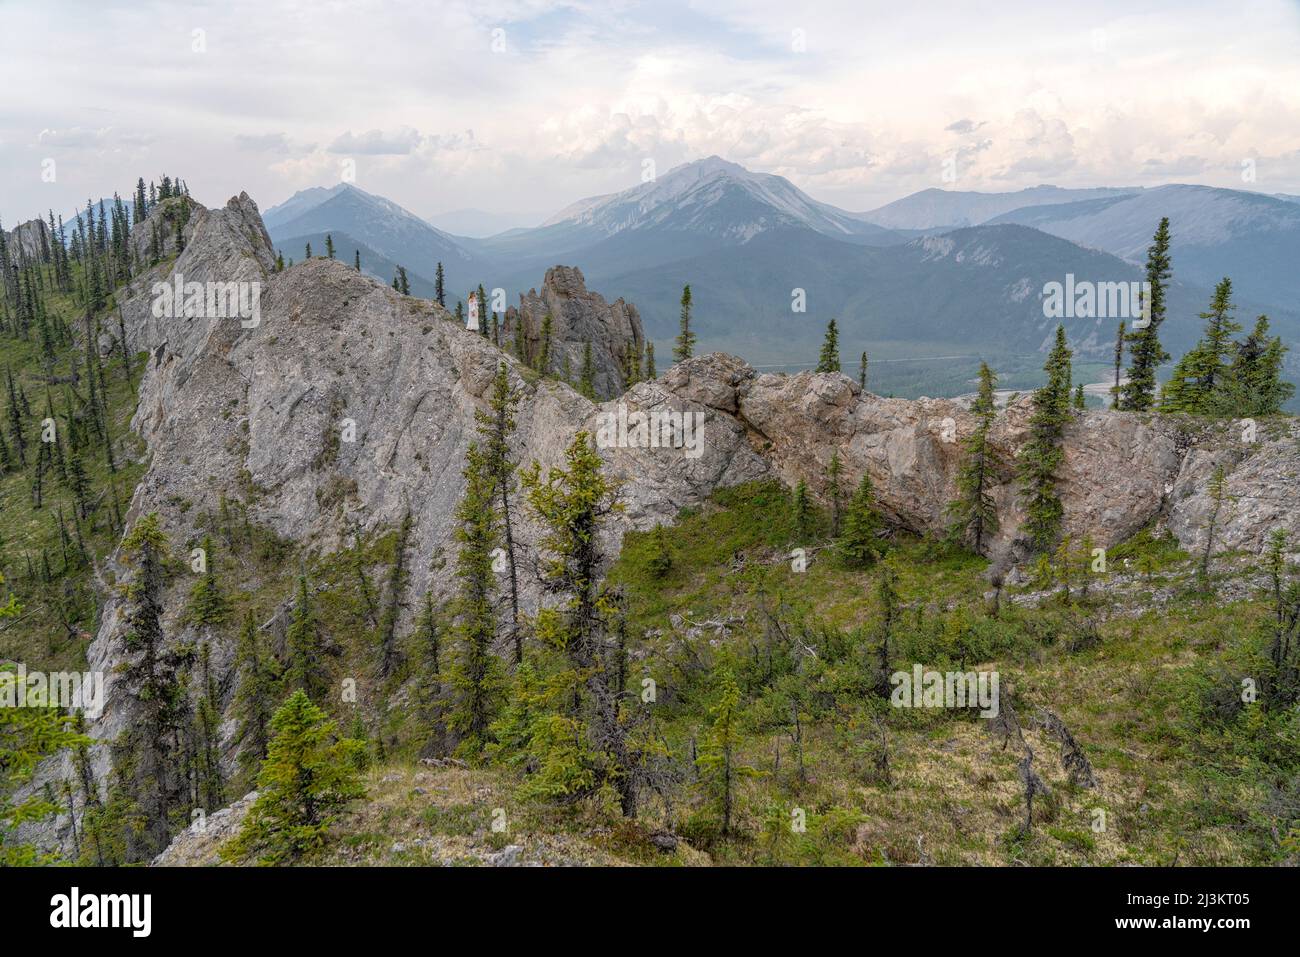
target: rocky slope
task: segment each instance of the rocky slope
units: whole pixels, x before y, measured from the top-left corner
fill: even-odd
[[[334,551],[358,535],[396,526],[409,511],[412,518],[409,609],[430,589],[440,601],[452,594],[453,513],[465,485],[460,470],[497,366],[504,361],[521,396],[514,446],[519,461],[556,466],[577,430],[599,431],[609,414],[662,411],[700,416],[699,456],[680,448],[612,447],[600,451],[621,485],[625,508],[606,528],[606,551],[615,554],[624,531],[672,521],[681,508],[700,503],[718,488],[771,475],[824,490],[826,466],[838,448],[849,485],[870,472],[883,509],[896,524],[918,533],[940,533],[971,416],[956,401],[880,399],[839,374],[760,375],[738,358],[720,354],[698,357],[597,406],[561,383],[538,377],[431,301],[409,298],[337,261],[316,258],[274,274],[272,248],[254,202],[244,193],[221,209],[196,208],[186,225],[186,247],[174,263],[140,277],[119,296],[132,347],[150,352],[133,424],[148,444],[150,465],[133,498],[128,522],[154,510],[177,548],[199,536],[198,515],[217,511],[223,494],[242,500],[253,520],[318,555]],[[1158,417],[1087,412],[1068,428],[1061,485],[1068,531],[1108,547],[1162,516],[1186,547],[1196,547],[1209,509],[1207,479],[1217,462],[1231,466],[1232,504],[1220,540],[1223,546],[1255,552],[1277,524],[1300,537],[1300,511],[1295,508],[1300,451],[1292,425],[1245,443],[1234,429],[1200,429]],[[522,298],[526,329],[550,310],[557,340],[570,350],[590,336],[599,362],[598,390],[621,392],[621,356],[641,343],[635,307],[588,292],[577,269],[550,269],[541,293]],[[152,285],[180,274],[186,282],[257,283],[261,321],[156,316]],[[107,705],[92,734],[109,741],[131,720],[130,701],[113,670],[124,658],[122,604],[110,597],[88,656],[92,668],[106,672]],[[1025,434],[1031,405],[1026,397],[999,416],[993,438],[1005,461],[996,495],[1003,522],[993,551],[1022,558],[1012,460]],[[525,610],[534,610],[542,594],[535,577],[537,529],[520,509],[516,534],[521,550]],[[165,599],[170,633],[185,635],[181,615],[190,581],[177,581]],[[234,649],[217,647],[213,666],[228,678]],[[54,761],[36,782],[63,776],[64,768]],[[108,771],[106,749],[99,749],[97,771]],[[120,565],[110,570],[122,581],[130,571]]]

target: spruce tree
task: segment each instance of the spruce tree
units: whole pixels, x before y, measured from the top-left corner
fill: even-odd
[[[618,509],[616,486],[603,476],[601,460],[586,431],[578,433],[566,451],[566,468],[552,469],[543,481],[536,461],[521,477],[530,507],[545,531],[539,544],[546,558],[543,573],[546,590],[561,597],[560,605],[538,614],[538,641],[563,656],[536,702],[537,707],[523,734],[522,748],[541,768],[527,790],[554,798],[572,798],[606,787],[617,797],[624,816],[636,815],[635,759],[628,742],[628,730],[619,709],[619,643],[612,640],[612,616],[619,600],[599,583],[604,561],[599,534],[607,518]]]
[[[235,742],[240,747],[239,760],[244,767],[256,767],[266,758],[269,741],[269,731],[277,685],[273,659],[262,646],[253,613],[250,608],[245,614],[236,646],[235,667],[238,674],[238,684],[234,701],[234,710],[237,720]]]
[[[1022,530],[1036,552],[1050,552],[1057,544],[1064,513],[1056,488],[1056,473],[1063,459],[1062,438],[1065,426],[1070,417],[1071,353],[1067,342],[1063,325],[1058,325],[1055,344],[1044,367],[1047,374],[1047,383],[1035,392],[1028,439],[1017,458],[1017,473],[1026,516]]]
[[[414,523],[413,515],[408,508],[399,527],[385,589],[384,609],[377,626],[380,662],[379,674],[382,679],[388,677],[396,667],[399,654],[396,638],[396,626],[403,604],[402,600],[407,586],[408,572],[406,556]]]
[[[831,504],[831,537],[838,537],[840,531],[842,518],[843,494],[842,482],[843,468],[838,449],[835,449],[827,469],[826,478],[827,494]]]
[[[696,336],[690,327],[692,303],[690,284],[683,286],[683,291],[680,303],[680,330],[676,342],[673,355],[675,363],[683,362],[693,356]]]
[[[837,373],[841,371],[841,367],[838,349],[838,332],[836,320],[832,318],[828,323],[816,370],[819,373]]]
[[[189,602],[186,613],[187,620],[198,626],[219,625],[226,620],[228,605],[216,574],[216,563],[211,536],[203,538],[201,546],[205,556],[204,570],[191,589]]]
[[[356,758],[365,746],[358,740],[338,737],[335,723],[299,689],[275,713],[271,721],[272,739],[258,777],[258,796],[238,835],[221,853],[226,860],[239,861],[255,856],[260,864],[281,864],[291,862],[323,846],[329,828],[343,807],[366,794],[356,769]]]
[[[860,359],[859,376],[859,384],[862,391],[866,391],[868,367],[868,353],[864,350],[861,355]]]
[[[134,566],[137,574],[128,588],[125,645],[128,658],[122,672],[123,685],[135,699],[137,716],[114,744],[115,787],[141,819],[142,827],[128,836],[126,854],[131,861],[147,860],[161,851],[170,840],[173,817],[185,811],[186,797],[176,752],[185,712],[181,671],[189,661],[184,652],[167,647],[162,625],[162,596],[166,575],[164,566],[169,546],[155,512],[140,519],[121,545],[123,554]]]
[[[998,530],[997,509],[990,490],[997,480],[1002,465],[1000,457],[990,441],[989,434],[996,417],[995,396],[997,378],[985,362],[981,362],[978,393],[970,409],[976,420],[976,428],[963,443],[963,455],[957,478],[958,496],[947,507],[951,537],[967,545],[977,554],[981,554],[986,540]]]
[[[297,592],[290,623],[286,636],[286,646],[288,661],[285,677],[287,687],[303,691],[314,700],[323,700],[327,690],[327,678],[322,657],[318,623],[311,599],[306,575],[299,575],[297,582]]]
[[[1212,474],[1207,488],[1207,492],[1211,503],[1211,508],[1204,524],[1206,534],[1205,541],[1197,568],[1198,581],[1203,592],[1209,590],[1209,573],[1216,535],[1219,529],[1223,508],[1231,503],[1232,499],[1228,492],[1228,485],[1224,467],[1218,464]]]
[[[85,520],[88,516],[90,485],[79,452],[74,452],[70,456],[68,466],[69,488],[73,495],[78,519]]]
[[[741,692],[732,672],[727,667],[720,667],[714,677],[716,688],[715,699],[709,710],[712,722],[697,761],[702,781],[712,796],[719,818],[721,834],[724,838],[731,836],[735,807],[735,793],[739,777],[757,776],[757,770],[738,762],[736,754],[741,738]]]
[[[496,590],[492,554],[499,541],[494,502],[497,481],[488,458],[476,442],[468,449],[465,470],[466,490],[456,510],[458,552],[456,573],[459,584],[455,607],[455,627],[457,655],[449,678],[456,694],[447,725],[462,738],[457,750],[466,758],[479,759],[489,741],[489,727],[500,706],[504,691],[504,680],[499,660],[493,650],[497,627],[494,607]]]
[[[793,491],[791,505],[792,513],[797,544],[807,544],[813,536],[815,529],[815,512],[811,502],[809,490],[805,481],[801,478]]]
[[[420,718],[432,741],[436,726],[438,701],[442,688],[442,631],[434,603],[432,589],[425,593],[421,609],[416,618],[413,638],[412,657],[416,671],[416,689],[415,698]],[[432,751],[431,745],[425,745],[424,752]]]
[[[646,343],[646,379],[652,381],[657,378],[657,373],[655,363],[655,353],[653,340]]]
[[[515,413],[521,395],[511,386],[508,365],[501,361],[494,379],[489,414],[476,410],[475,419],[486,466],[494,486],[494,496],[500,510],[500,530],[504,540],[509,576],[510,622],[508,628],[508,636],[516,665],[522,660],[522,636],[520,630],[519,594],[512,505],[516,464],[512,456],[510,442],[516,426]]]
[[[845,564],[853,568],[865,568],[875,563],[887,549],[880,535],[882,524],[876,509],[874,487],[869,475],[864,472],[859,484],[848,504],[844,517],[842,531],[837,543],[838,550]]]
[[[1219,392],[1224,387],[1234,349],[1231,336],[1242,327],[1231,318],[1235,307],[1231,300],[1231,280],[1225,277],[1216,287],[1209,309],[1199,315],[1208,322],[1202,339],[1180,359],[1171,378],[1162,391],[1161,411],[1200,415],[1211,414],[1219,402]]]
[[[594,379],[595,374],[591,345],[589,341],[584,343],[583,357],[580,371],[579,390],[582,395],[594,402],[597,398],[595,390]]]
[[[1124,346],[1126,339],[1126,323],[1121,320],[1118,327],[1117,336],[1114,348],[1114,383],[1110,391],[1112,408],[1120,409],[1122,369]]]
[[[438,261],[436,265],[435,280],[435,298],[439,305],[446,308],[444,270],[442,262]]]
[[[1150,294],[1143,301],[1144,318],[1149,319],[1146,327],[1129,334],[1131,362],[1128,381],[1122,388],[1120,408],[1130,411],[1148,411],[1153,407],[1156,394],[1156,373],[1159,366],[1170,357],[1159,341],[1158,331],[1166,316],[1166,293],[1171,270],[1169,221],[1165,216],[1160,223],[1149,248],[1146,269],[1146,280],[1150,287]]]
[[[537,360],[537,371],[544,376],[550,375],[553,320],[549,312],[544,316],[541,331],[541,340]]]
[[[1211,404],[1209,411],[1214,414],[1246,417],[1274,415],[1280,412],[1283,404],[1295,394],[1294,384],[1282,380],[1284,356],[1288,350],[1279,337],[1269,337],[1269,319],[1262,315],[1257,318],[1254,329],[1245,339],[1235,344],[1231,366],[1226,370],[1221,388]]]

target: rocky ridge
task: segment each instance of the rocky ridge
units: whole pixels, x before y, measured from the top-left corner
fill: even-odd
[[[624,532],[672,521],[681,508],[701,503],[720,487],[772,476],[824,491],[826,466],[838,448],[849,486],[870,472],[883,510],[898,527],[933,535],[945,527],[944,506],[953,496],[962,440],[975,425],[971,414],[954,401],[886,399],[866,393],[840,374],[759,374],[737,357],[718,354],[696,357],[606,403],[592,403],[564,384],[536,375],[430,301],[407,297],[337,261],[313,258],[279,274],[256,204],[243,193],[221,209],[195,208],[186,226],[186,248],[175,261],[138,278],[119,297],[132,347],[150,352],[133,425],[147,443],[151,463],[132,500],[128,523],[153,510],[176,546],[198,536],[197,515],[217,510],[222,493],[240,495],[254,521],[320,555],[412,516],[410,608],[430,589],[440,601],[452,594],[453,513],[464,487],[461,468],[498,364],[504,362],[521,399],[514,448],[520,462],[556,466],[577,431],[596,432],[617,413],[668,411],[700,417],[699,457],[674,448],[612,447],[599,450],[620,486],[625,509],[605,529],[607,555],[615,555]],[[1161,517],[1185,547],[1197,547],[1209,508],[1207,478],[1217,463],[1228,465],[1233,503],[1219,536],[1223,547],[1258,552],[1273,526],[1300,537],[1300,445],[1290,422],[1247,443],[1229,427],[1194,426],[1158,416],[1086,412],[1068,427],[1061,483],[1068,532],[1109,547]],[[571,345],[581,333],[600,337],[604,387],[621,389],[620,353],[642,335],[634,308],[618,300],[590,324],[596,304],[576,269],[550,269],[543,294],[520,305],[533,320],[544,303],[568,325],[556,338]],[[179,275],[187,282],[257,283],[260,321],[156,316],[153,284]],[[106,672],[107,704],[91,733],[108,742],[130,721],[130,700],[113,672],[124,657],[122,604],[110,596],[88,655],[91,668]],[[1022,557],[1012,461],[1028,427],[1028,396],[999,415],[992,438],[1004,461],[995,495],[1003,525],[991,550],[1012,560]],[[542,594],[534,573],[538,530],[520,510],[516,534],[522,554],[524,609],[534,610]],[[167,627],[179,636],[189,581],[179,581],[166,596]],[[234,649],[216,647],[213,666],[228,678]],[[36,783],[65,773],[55,761]],[[99,775],[108,772],[106,748],[95,759]],[[355,427],[355,442],[339,440],[347,422]]]

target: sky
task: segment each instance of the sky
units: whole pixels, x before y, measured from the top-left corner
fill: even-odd
[[[1049,3],[1022,0],[935,2],[732,0],[587,3],[544,0],[381,2],[0,0],[0,216],[8,227],[53,208],[57,215],[164,173],[185,178],[195,198],[210,206],[246,190],[264,210],[304,188],[350,180],[423,216],[469,207],[538,221],[579,198],[637,186],[645,172],[716,154],[752,169],[784,175],[819,200],[861,212],[928,187],[1002,192],[1046,183],[1073,187],[1181,182],[1300,194],[1300,2],[1293,0]]]

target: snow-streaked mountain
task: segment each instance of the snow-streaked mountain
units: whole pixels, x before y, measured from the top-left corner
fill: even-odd
[[[1013,210],[1046,205],[1053,205],[1131,195],[1142,191],[1140,187],[1120,188],[1067,189],[1049,185],[1045,185],[1017,191],[993,193],[945,190],[936,188],[923,190],[871,211],[855,215],[861,219],[889,229],[906,230],[928,230],[965,227],[982,224]]]
[[[1194,185],[1168,185],[1118,197],[1014,210],[996,218],[993,222],[1024,224],[1056,236],[1136,262],[1142,262],[1161,216],[1170,220],[1173,275],[1207,286],[1226,276],[1232,277],[1237,294],[1260,301],[1284,303],[1293,309],[1300,296],[1300,204],[1261,193]]]
[[[715,156],[681,165],[654,179],[619,193],[589,198],[575,203],[545,222],[543,227],[565,225],[593,230],[606,237],[630,231],[658,229],[702,233],[745,243],[763,232],[789,226],[803,226],[822,234],[847,240],[884,242],[896,241],[887,231],[859,219],[835,207],[812,199],[782,176],[754,172]]]

